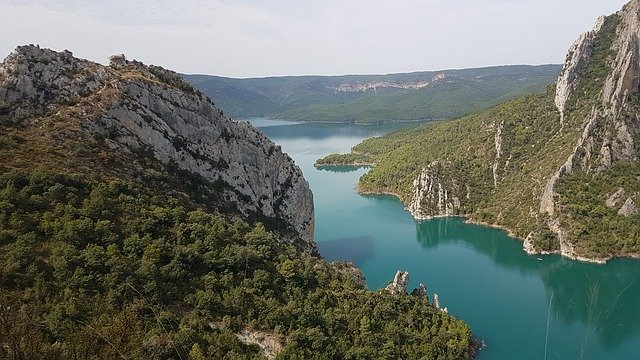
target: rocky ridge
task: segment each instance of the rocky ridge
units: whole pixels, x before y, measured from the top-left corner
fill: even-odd
[[[614,161],[637,162],[635,139],[639,133],[640,127],[637,121],[636,109],[629,108],[629,97],[638,92],[640,84],[640,42],[640,1],[634,0],[625,5],[622,10],[613,15],[618,23],[615,30],[615,37],[611,45],[610,52],[614,54],[613,60],[606,66],[610,68],[590,114],[585,121],[582,133],[566,161],[553,175],[548,181],[540,201],[540,212],[548,215],[548,225],[550,230],[555,233],[560,241],[560,254],[570,258],[590,261],[603,262],[607,259],[589,259],[578,255],[570,239],[568,239],[556,214],[559,210],[556,200],[556,185],[562,177],[572,174],[576,168],[596,174],[610,169]],[[605,17],[597,19],[594,29],[581,35],[570,51],[556,87],[556,105],[563,121],[567,100],[580,95],[574,92],[578,88],[586,66],[591,59],[595,40],[605,22]],[[633,215],[633,202],[630,197],[618,214],[624,216]],[[602,128],[606,129],[603,135],[599,134]],[[600,141],[601,145],[599,149],[595,148]],[[594,152],[600,155],[594,157]]]
[[[307,250],[313,251],[313,199],[308,184],[294,161],[260,131],[246,123],[229,120],[210,100],[181,79],[177,74],[156,66],[146,66],[136,61],[118,60],[107,66],[76,58],[68,51],[58,52],[33,46],[20,46],[0,66],[0,125],[26,140],[25,153],[29,144],[40,143],[55,149],[76,153],[76,159],[62,159],[58,156],[42,159],[38,166],[53,167],[62,164],[70,171],[77,171],[80,166],[89,167],[98,172],[140,179],[140,174],[146,172],[164,173],[170,170],[201,178],[212,191],[221,196],[217,208],[232,208],[243,217],[272,223],[289,234],[290,241],[300,235]],[[141,153],[157,165],[154,169],[145,169],[138,160]],[[63,141],[71,132],[79,142]],[[9,167],[18,168],[22,165],[8,163]]]

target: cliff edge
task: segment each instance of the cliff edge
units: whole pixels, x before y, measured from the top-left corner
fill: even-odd
[[[303,247],[310,251],[316,250],[313,240],[313,198],[307,182],[293,160],[261,132],[247,123],[231,121],[205,96],[185,82],[174,72],[155,66],[148,66],[136,61],[127,61],[123,55],[112,57],[109,67],[77,58],[69,51],[58,52],[33,46],[20,46],[0,64],[0,126],[16,141],[5,149],[7,156],[1,166],[6,169],[37,168],[91,173],[106,177],[124,177],[161,190],[176,191],[166,183],[183,184],[183,195],[198,203],[221,212],[264,223],[291,241],[301,237]]]

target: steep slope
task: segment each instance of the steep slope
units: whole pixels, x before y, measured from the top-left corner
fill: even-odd
[[[204,96],[192,88],[175,74],[158,67],[148,67],[136,62],[115,63],[109,67],[74,58],[70,52],[60,53],[25,45],[8,56],[0,68],[0,100],[4,110],[1,120],[4,129],[3,166],[9,168],[37,167],[72,171],[89,169],[104,176],[125,177],[162,188],[165,176],[185,172],[204,180],[201,185],[217,198],[204,200],[193,194],[194,202],[209,202],[206,206],[240,214],[245,218],[259,220],[289,234],[292,239],[300,235],[309,248],[313,248],[313,202],[311,192],[299,169],[290,158],[260,132],[248,124],[230,121]],[[142,157],[148,163],[140,164]]]
[[[570,258],[601,262],[615,256],[640,256],[640,219],[637,205],[640,193],[640,175],[638,137],[640,129],[638,121],[639,48],[640,2],[633,0],[616,14],[598,19],[594,29],[582,35],[571,48],[556,87],[550,87],[546,94],[528,96],[459,120],[443,122],[366,141],[353,148],[360,162],[376,163],[374,169],[360,178],[359,189],[364,192],[390,192],[399,195],[416,219],[427,219],[434,216],[467,216],[474,221],[506,228],[514,235],[525,240],[525,249],[531,253],[555,252]],[[354,155],[334,156],[319,160],[318,164],[348,163]]]
[[[559,65],[538,66],[507,66],[472,69],[380,75],[312,76],[236,79],[202,75],[183,75],[186,80],[212,98],[216,99],[230,115],[242,118],[264,116],[288,120],[368,123],[449,118],[459,116],[527,94],[544,91],[545,87],[553,81],[560,69]]]
[[[110,67],[75,58],[71,55],[24,45],[11,54],[0,67],[0,359],[248,359],[271,358],[288,359],[471,358],[475,350],[468,325],[429,304],[426,294],[369,292],[359,271],[350,263],[327,263],[314,252],[312,195],[297,166],[279,148],[251,126],[226,119],[211,101],[170,71],[114,56]]]

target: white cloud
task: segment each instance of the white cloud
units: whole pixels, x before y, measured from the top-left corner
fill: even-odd
[[[592,25],[598,15],[611,13],[623,6],[624,0],[506,0],[405,0],[401,1],[373,0],[306,0],[237,0],[144,0],[76,1],[0,0],[0,45],[0,52],[7,54],[18,44],[36,43],[59,50],[67,48],[79,56],[101,61],[113,52],[121,52],[145,62],[158,64],[184,72],[242,76],[298,74],[378,73],[522,63],[540,63],[561,62],[571,42]]]

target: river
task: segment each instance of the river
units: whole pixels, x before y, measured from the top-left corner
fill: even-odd
[[[504,231],[464,223],[461,219],[453,218],[416,222],[396,198],[388,196],[360,196],[353,189],[359,178],[368,169],[341,167],[331,171],[314,169],[313,164],[316,159],[335,152],[348,152],[351,147],[364,139],[411,125],[406,124],[366,126],[327,124],[298,124],[252,118],[252,123],[260,128],[292,157],[303,171],[314,194],[316,215],[315,238],[321,254],[328,260],[353,260],[363,272],[370,289],[375,290],[386,286],[399,268],[410,272],[410,289],[425,282],[430,296],[438,292],[441,305],[448,308],[449,313],[467,322],[475,335],[486,342],[486,348],[479,353],[478,359],[640,359],[640,260],[616,259],[605,265],[588,264],[567,260],[555,255],[537,257],[524,254],[521,242],[508,237]]]

